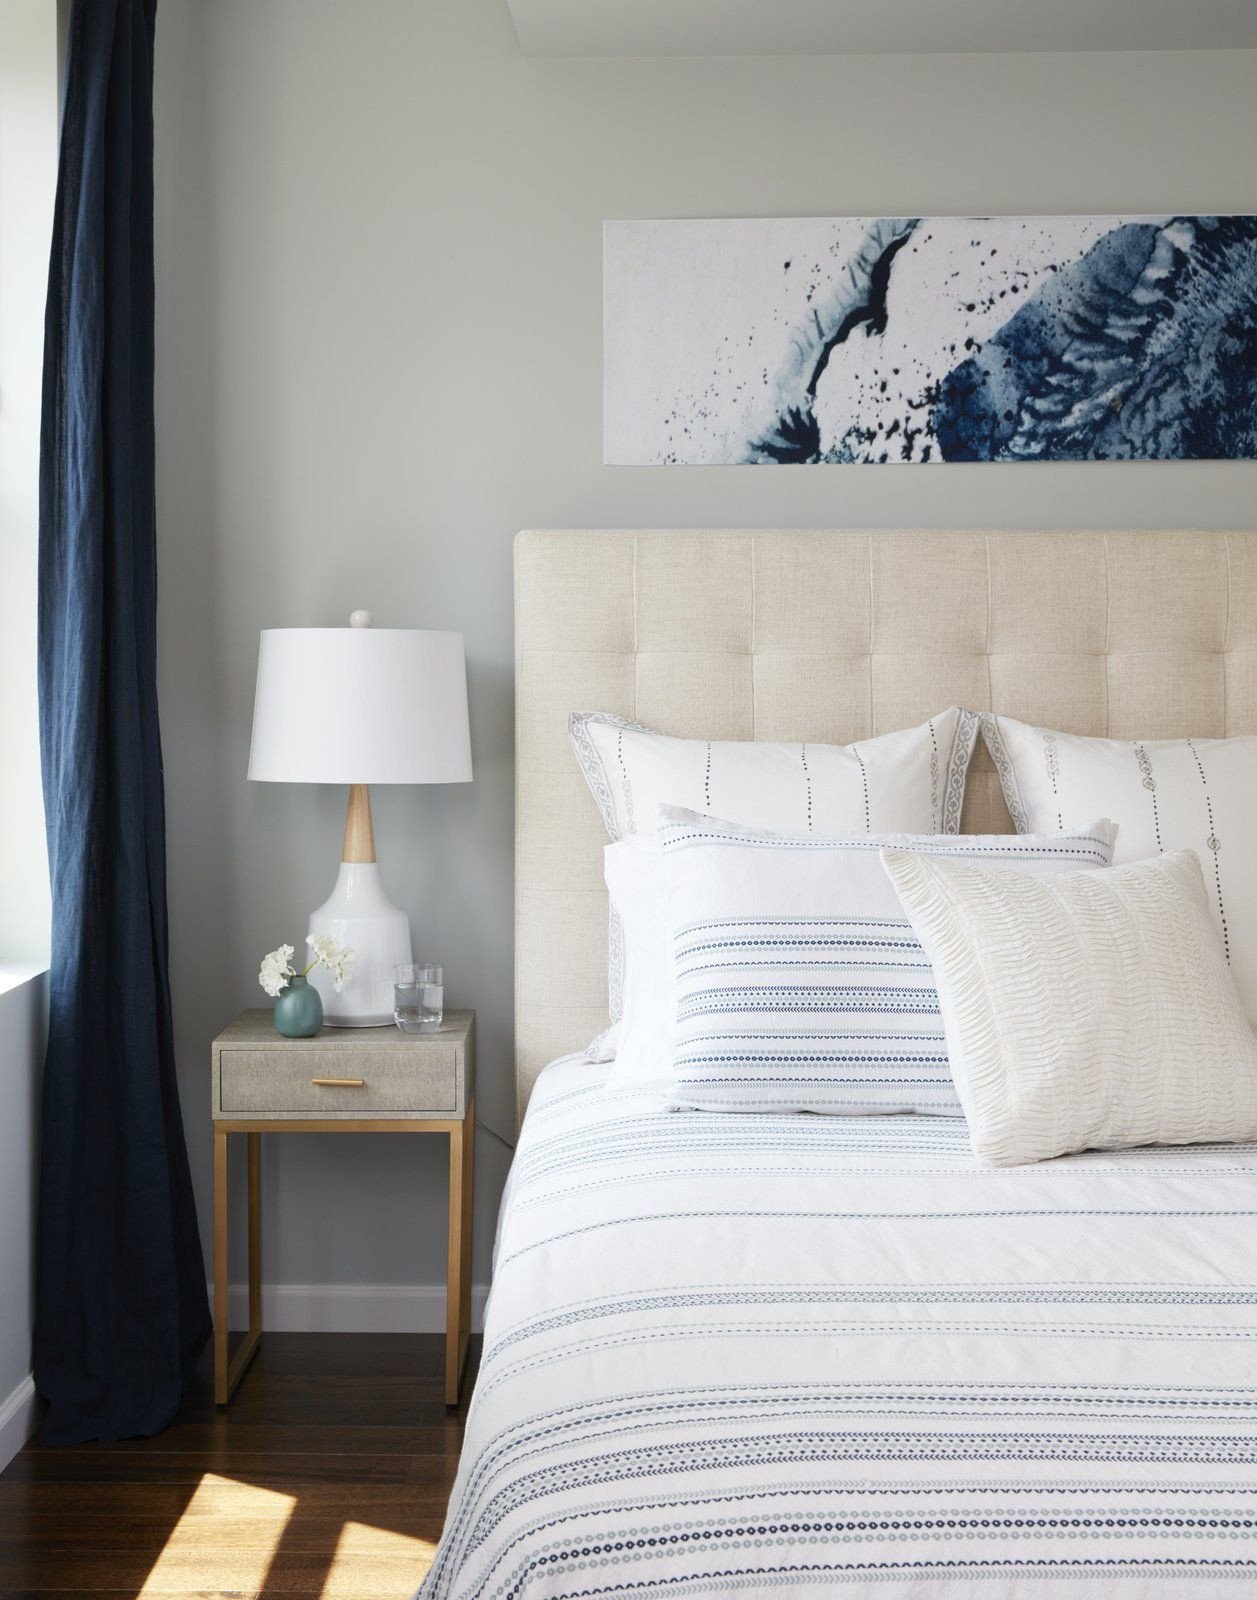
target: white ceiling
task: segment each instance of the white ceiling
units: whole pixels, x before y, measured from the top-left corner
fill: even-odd
[[[508,0],[523,51],[532,56],[648,56],[935,52],[1165,50],[1257,47],[1257,0]]]

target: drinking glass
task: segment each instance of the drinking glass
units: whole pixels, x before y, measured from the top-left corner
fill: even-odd
[[[439,1028],[443,1019],[443,970],[441,966],[429,963],[396,965],[394,969],[394,1019],[399,1029],[407,1033],[429,1032]]]

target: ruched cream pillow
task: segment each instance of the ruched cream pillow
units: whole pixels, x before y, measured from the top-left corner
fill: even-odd
[[[1123,866],[1040,878],[1007,870],[996,872],[901,850],[885,850],[881,858],[934,971],[950,1065],[976,1157],[995,1166],[1017,1165],[1085,1149],[1257,1139],[1257,1040],[1248,1024],[1210,911],[1199,859],[1189,850]]]

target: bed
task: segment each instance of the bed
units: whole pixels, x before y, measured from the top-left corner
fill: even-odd
[[[523,1127],[503,1208],[482,1362],[446,1529],[424,1595],[552,1597],[757,1594],[1193,1596],[1257,1593],[1256,1147],[1235,1144],[1091,1154],[1003,1170],[974,1163],[962,1119],[919,1116],[834,1118],[661,1112],[648,1098],[605,1089],[606,1069],[572,1055],[606,1024],[606,903],[599,876],[602,825],[565,746],[567,712],[598,707],[689,736],[843,741],[917,722],[949,699],[1082,733],[1151,737],[1257,731],[1257,539],[1247,534],[540,533],[517,543],[517,1071]],[[969,832],[1009,827],[993,772],[979,761],[965,803]]]

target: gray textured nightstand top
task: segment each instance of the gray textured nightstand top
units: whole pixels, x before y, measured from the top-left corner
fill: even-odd
[[[408,1035],[393,1027],[324,1028],[313,1038],[290,1039],[277,1034],[269,1007],[247,1010],[214,1039],[212,1050],[213,1117],[217,1120],[250,1119],[298,1120],[463,1119],[474,1082],[474,1011],[448,1011],[439,1030]]]

